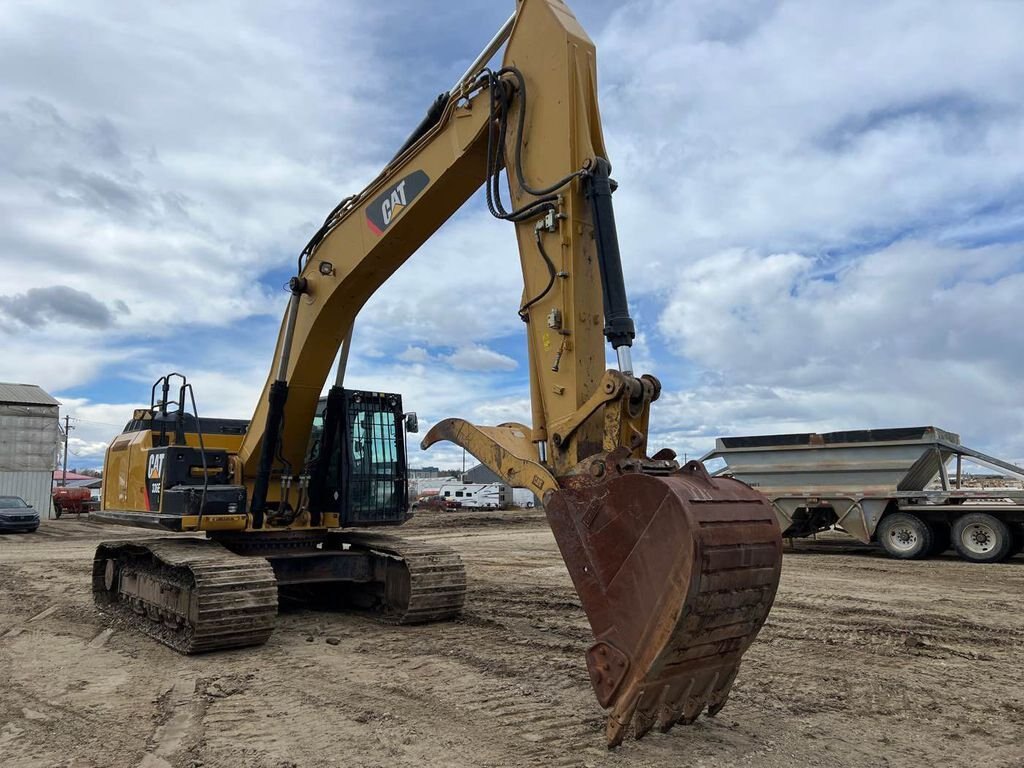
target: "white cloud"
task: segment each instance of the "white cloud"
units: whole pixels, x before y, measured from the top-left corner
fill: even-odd
[[[69,440],[69,464],[74,467],[77,463],[83,467],[101,463],[110,441],[88,441],[72,436]]]
[[[480,345],[475,345],[464,347],[460,347],[452,354],[444,356],[444,360],[455,369],[470,371],[510,371],[516,369],[518,365],[513,358]]]
[[[422,347],[410,345],[406,347],[405,351],[399,353],[396,357],[403,362],[412,363],[423,363],[430,360],[430,355],[428,351]]]
[[[759,256],[751,252],[731,251],[696,262],[672,292],[658,325],[665,337],[681,342],[680,352],[706,368],[728,368],[754,382],[789,380],[812,382],[835,378],[854,365],[875,365],[889,368],[906,359],[936,362],[991,362],[1013,375],[1021,365],[1019,356],[1006,354],[1024,317],[1024,310],[1017,298],[1024,289],[1024,249],[998,246],[971,250],[951,249],[918,242],[903,242],[850,261],[837,272],[822,271],[818,261],[794,254]]]
[[[381,85],[368,46],[378,15],[371,10],[298,4],[289,13],[318,15],[322,24],[293,27],[284,11],[241,8],[229,3],[194,3],[142,11],[129,5],[117,9],[88,3],[27,5],[9,10],[0,35],[0,67],[6,73],[0,91],[0,146],[8,160],[0,171],[0,209],[7,224],[0,236],[1,295],[11,307],[27,291],[77,290],[101,306],[119,306],[118,333],[93,337],[109,346],[130,335],[180,333],[182,322],[220,326],[266,312],[277,315],[279,302],[257,282],[267,270],[293,260],[316,223],[347,189],[355,189],[376,173],[378,145],[364,127],[382,114],[368,115],[359,104],[361,91]],[[349,78],[340,91],[322,69],[328,64]],[[331,25],[330,39],[316,31]]]
[[[597,38],[602,76],[602,104],[610,154],[621,186],[616,195],[624,256],[633,289],[660,290],[669,267],[685,280],[685,267],[695,259],[735,247],[814,255],[922,229],[952,232],[973,218],[977,234],[998,231],[1009,220],[1019,223],[1020,179],[1024,169],[1024,109],[1017,97],[1024,61],[1011,30],[1024,23],[1024,8],[1014,5],[977,3],[952,5],[939,15],[917,2],[861,4],[780,2],[751,8],[750,3],[624,3]],[[635,40],[641,39],[652,54],[637,58]]]
[[[6,339],[0,334],[3,346],[0,356],[0,381],[36,383],[51,393],[95,379],[105,366],[130,360],[137,351],[131,348],[109,349],[91,332],[71,332],[66,328],[52,327],[40,333],[20,334]]]

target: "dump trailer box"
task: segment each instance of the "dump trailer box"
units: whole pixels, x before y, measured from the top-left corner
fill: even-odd
[[[701,459],[707,464],[719,459],[726,464],[714,474],[735,477],[758,489],[771,500],[785,537],[805,537],[837,526],[864,543],[878,541],[894,556],[919,556],[946,548],[953,534],[953,544],[970,552],[970,543],[957,542],[957,523],[968,514],[988,516],[988,529],[965,527],[963,536],[974,539],[976,552],[967,559],[983,559],[1006,548],[1005,557],[1024,543],[1024,489],[967,489],[963,483],[963,464],[966,460],[1024,481],[1024,468],[965,447],[957,434],[932,426],[918,427],[718,438],[715,449]],[[887,517],[899,514],[906,525],[893,530],[892,520],[883,525]],[[1008,546],[993,540],[1009,536]]]

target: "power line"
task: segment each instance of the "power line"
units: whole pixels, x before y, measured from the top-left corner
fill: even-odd
[[[78,422],[82,422],[86,423],[112,427],[117,428],[123,427],[123,424],[115,424],[80,418],[82,417],[70,417],[74,420]]]

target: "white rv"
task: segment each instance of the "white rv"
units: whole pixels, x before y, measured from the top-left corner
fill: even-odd
[[[441,486],[438,494],[447,501],[454,501],[463,507],[482,508],[501,508],[509,506],[511,502],[509,487],[501,482],[481,484],[461,483],[448,483]]]

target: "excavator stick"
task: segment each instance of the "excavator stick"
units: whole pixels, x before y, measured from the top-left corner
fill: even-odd
[[[600,705],[609,710],[606,733],[609,747],[618,745],[631,731],[639,739],[656,724],[664,732],[678,722],[691,723],[705,708],[712,717],[723,707],[738,670],[741,656],[759,632],[773,603],[781,569],[781,541],[777,522],[766,499],[748,486],[732,479],[712,479],[700,463],[692,462],[669,474],[657,475],[621,470],[629,465],[609,455],[602,478],[580,478],[545,498],[546,515],[597,640],[585,656],[592,684]]]

